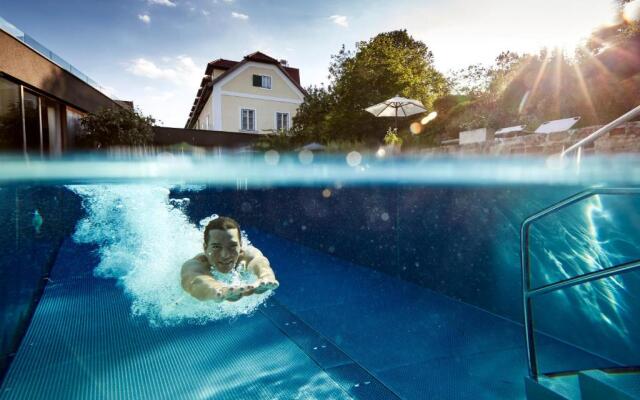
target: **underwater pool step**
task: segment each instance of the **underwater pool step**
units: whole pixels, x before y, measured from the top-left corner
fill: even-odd
[[[529,377],[525,377],[525,388],[527,400],[581,400],[580,388],[577,374],[568,374],[551,377],[539,377],[537,382]]]
[[[400,399],[400,397],[362,367],[330,341],[317,332],[275,299],[271,297],[261,310],[263,314],[329,375],[334,382],[355,399],[372,400]]]
[[[525,379],[525,385],[527,400],[640,400],[640,370],[586,370],[569,374],[554,376],[542,376],[536,381],[527,377]]]
[[[600,370],[591,370],[589,371],[584,371],[579,374],[579,382],[581,390],[583,394],[582,400],[597,400],[601,399],[612,400],[635,400],[640,399],[640,371],[607,372]]]

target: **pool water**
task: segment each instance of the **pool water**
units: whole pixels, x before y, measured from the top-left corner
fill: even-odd
[[[635,159],[584,162],[579,171],[551,169],[539,160],[508,160],[497,175],[483,160],[406,160],[390,163],[373,159],[354,166],[335,160],[318,160],[310,166],[283,160],[277,166],[243,158],[226,161],[227,170],[202,175],[203,166],[219,166],[220,160],[196,161],[186,168],[184,160],[145,160],[144,172],[138,163],[82,161],[95,169],[80,171],[61,164],[23,166],[7,163],[16,174],[0,186],[3,250],[1,255],[3,376],[0,399],[140,398],[299,399],[523,399],[527,362],[523,330],[519,226],[526,217],[591,185],[640,187]],[[541,297],[534,305],[537,353],[543,373],[640,364],[640,346],[634,338],[640,333],[639,273],[631,272]],[[640,196],[595,196],[535,224],[532,230],[532,278],[535,286],[640,258]],[[220,305],[199,302],[179,290],[179,263],[200,250],[202,223],[213,214],[232,216],[240,222],[245,238],[269,258],[281,286],[274,292]],[[110,172],[109,165],[121,172],[138,169],[134,176]]]

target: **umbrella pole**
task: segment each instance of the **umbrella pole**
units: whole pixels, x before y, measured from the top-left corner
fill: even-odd
[[[396,106],[395,111],[395,131],[396,135],[398,131],[397,128],[397,123],[398,113],[398,109]]]

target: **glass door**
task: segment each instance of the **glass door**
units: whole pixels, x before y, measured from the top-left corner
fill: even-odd
[[[42,104],[43,138],[44,149],[51,155],[57,155],[61,153],[62,149],[62,137],[61,120],[60,116],[61,110],[60,105],[56,102],[47,98],[43,97],[41,98]]]
[[[20,92],[20,86],[10,81],[0,78],[0,152],[23,152],[23,146],[22,121],[21,115]]]
[[[23,93],[24,122],[26,145],[25,145],[27,153],[38,153],[42,154],[43,147],[42,138],[42,133],[40,119],[40,97],[34,93],[24,88]]]

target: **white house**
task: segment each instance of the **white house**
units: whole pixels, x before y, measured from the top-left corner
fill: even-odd
[[[288,67],[285,60],[279,61],[260,52],[247,55],[241,62],[219,59],[208,64],[202,81],[185,127],[189,129],[254,133],[270,133],[289,130],[291,122],[299,106],[304,100],[305,90],[301,87],[299,69]]]

